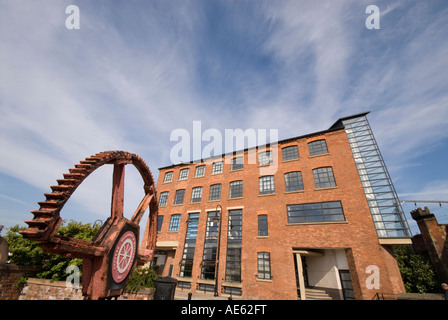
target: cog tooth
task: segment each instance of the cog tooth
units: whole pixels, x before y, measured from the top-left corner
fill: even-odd
[[[71,190],[72,186],[68,185],[58,185],[56,186],[50,186],[50,188],[51,188],[53,192],[67,192]]]

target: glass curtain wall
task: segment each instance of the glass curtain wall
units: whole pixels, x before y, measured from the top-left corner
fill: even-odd
[[[207,217],[206,230],[204,244],[203,261],[202,259],[201,279],[214,279],[215,277],[216,258],[217,246],[219,227],[219,211],[209,211]]]
[[[410,237],[410,232],[395,190],[377,144],[372,132],[366,115],[342,120],[350,145],[358,171],[370,209],[377,232],[379,238]]]
[[[236,210],[230,210],[229,214],[227,244],[226,267],[225,280],[231,282],[241,282],[241,255],[242,233],[242,209]]]
[[[197,233],[198,225],[199,213],[191,213],[189,216],[186,235],[183,254],[181,262],[180,271],[179,276],[184,277],[192,277],[192,271],[194,256]]]

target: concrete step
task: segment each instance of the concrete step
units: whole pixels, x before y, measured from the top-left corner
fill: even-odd
[[[305,291],[305,296],[306,300],[332,300],[332,298],[323,290],[308,288],[306,288]]]

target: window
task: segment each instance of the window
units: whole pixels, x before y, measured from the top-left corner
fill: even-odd
[[[157,205],[162,206],[166,206],[167,202],[167,197],[168,199],[169,192],[161,192],[159,200],[159,204]]]
[[[223,167],[223,161],[217,161],[219,162],[214,162],[213,165],[212,170],[212,174],[218,174],[222,173]]]
[[[169,171],[171,172],[166,172],[164,177],[164,181],[162,182],[166,183],[171,182],[173,177],[173,171]]]
[[[202,187],[196,187],[192,189],[191,201],[192,203],[201,202],[202,192]]]
[[[324,154],[328,153],[327,145],[325,140],[318,140],[316,141],[315,141],[308,143],[309,153],[310,156],[321,155],[319,154]]]
[[[258,236],[268,236],[268,224],[267,215],[258,215]]]
[[[296,145],[292,145],[294,146],[290,146],[282,148],[282,157],[283,161],[291,160],[300,158],[299,157],[298,150],[298,146]]]
[[[241,208],[236,210],[230,210],[229,213],[228,227],[227,246],[226,263],[225,280],[232,282],[241,282],[241,261],[242,227],[242,212]]]
[[[196,166],[195,177],[203,177],[205,174],[205,165],[201,165],[197,167]]]
[[[175,198],[174,202],[175,206],[177,204],[183,204],[185,192],[185,189],[178,189],[180,190],[176,190]]]
[[[221,192],[221,184],[215,184],[210,186],[210,191],[209,200],[211,201],[216,200],[220,200]]]
[[[323,202],[317,203],[299,204],[287,205],[287,215],[288,223],[299,223],[316,222],[339,221],[345,221],[342,205],[340,201],[333,201],[331,202]]]
[[[304,190],[301,172],[298,171],[296,172],[285,173],[285,191],[288,192],[302,190]]]
[[[178,181],[179,180],[184,180],[188,179],[189,169],[190,168],[187,168],[180,170],[179,177]]]
[[[313,173],[314,177],[315,185],[316,188],[324,188],[335,187],[336,185],[332,167],[323,167],[321,168],[313,169]]]
[[[268,150],[270,151],[260,152],[258,155],[259,164],[260,166],[264,165],[268,165],[272,163],[273,163],[273,156],[272,151]]]
[[[240,156],[242,157],[238,157],[232,158],[231,163],[231,170],[236,170],[243,169],[244,163],[244,157]]]
[[[164,218],[164,216],[160,216],[159,214],[157,221],[157,232],[160,232],[161,231]]]
[[[184,277],[191,277],[192,273],[194,256],[197,233],[199,216],[199,213],[190,213],[187,223],[187,229],[184,247],[182,259],[180,263],[180,269],[179,276]]]
[[[237,180],[239,181],[234,181],[230,183],[230,191],[229,198],[235,198],[242,197],[243,195],[243,181],[241,180]]]
[[[270,194],[275,193],[274,176],[264,176],[259,178],[259,189],[260,195],[266,194]]]
[[[257,254],[258,266],[258,278],[261,279],[271,279],[270,259],[270,253],[266,252],[260,252]]]
[[[201,279],[214,279],[215,277],[216,258],[217,242],[219,226],[219,211],[209,211],[207,217],[206,230],[204,243],[203,260],[202,258]]]
[[[341,283],[343,294],[344,300],[355,300],[354,290],[353,289],[352,282],[349,270],[339,270],[339,272]]]
[[[169,227],[169,231],[178,231],[179,229],[180,222],[181,216],[180,214],[173,214],[171,217],[170,225]]]

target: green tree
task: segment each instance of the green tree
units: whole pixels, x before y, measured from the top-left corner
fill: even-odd
[[[38,242],[32,241],[24,238],[18,232],[27,228],[17,225],[8,229],[5,239],[8,243],[11,256],[10,262],[19,265],[33,265],[42,266],[42,271],[36,275],[38,278],[49,279],[56,281],[63,281],[70,275],[65,272],[66,268],[70,265],[75,265],[81,269],[82,263],[82,259],[72,259],[52,254],[48,254],[43,251]],[[89,223],[85,224],[71,220],[66,225],[66,221],[63,222],[57,232],[58,235],[87,240],[92,240],[100,227],[99,225],[94,227]]]
[[[438,279],[430,262],[422,256],[414,253],[411,246],[403,245],[394,247],[394,254],[398,264],[404,284],[407,293],[425,293],[438,292],[440,291]]]

